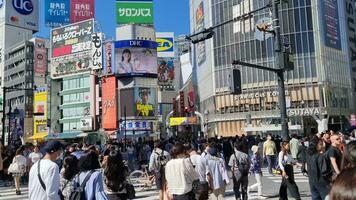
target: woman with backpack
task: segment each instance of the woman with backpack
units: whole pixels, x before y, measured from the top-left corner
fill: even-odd
[[[294,176],[293,165],[297,163],[292,157],[291,153],[290,155],[289,141],[283,141],[281,145],[281,150],[278,157],[278,163],[280,168],[282,172],[282,181],[279,192],[280,200],[288,200],[287,189],[291,192],[291,196],[297,200],[301,200],[300,195],[298,187],[294,179]]]
[[[104,183],[104,189],[107,196],[110,200],[124,200],[128,199],[127,191],[126,188],[127,184],[126,179],[127,176],[129,171],[128,169],[123,162],[122,157],[120,152],[115,150],[112,150],[108,156],[107,155],[106,161],[103,165]]]
[[[74,156],[72,155],[68,155],[63,161],[63,167],[60,173],[60,187],[64,200],[69,200],[71,194],[74,190],[73,183],[75,177],[78,173],[79,172],[78,165],[78,159]]]
[[[15,156],[10,166],[9,167],[8,172],[11,173],[14,178],[16,191],[16,195],[21,195],[20,186],[20,179],[24,174],[26,172],[27,160],[23,155],[24,148],[22,147],[20,147],[20,148],[16,150]]]
[[[80,157],[78,165],[79,165],[79,171],[80,171],[79,175],[75,177],[74,182],[75,182],[74,186],[74,190],[71,195],[70,199],[78,199],[85,194],[85,199],[92,200],[90,199],[101,200],[109,200],[105,193],[103,183],[103,178],[102,174],[100,170],[100,166],[98,156],[95,151],[90,151],[87,153]]]

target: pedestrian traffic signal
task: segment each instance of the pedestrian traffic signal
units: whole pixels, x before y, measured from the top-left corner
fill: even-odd
[[[241,73],[239,69],[232,69],[232,71],[229,75],[229,81],[230,87],[229,85],[230,92],[231,94],[238,95],[242,93],[241,75]]]

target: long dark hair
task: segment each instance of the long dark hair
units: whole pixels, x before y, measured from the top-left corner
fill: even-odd
[[[350,168],[341,172],[341,173],[337,178],[332,185],[331,191],[329,196],[330,200],[351,200],[356,199],[355,185],[356,183],[356,168]]]
[[[107,161],[104,167],[105,183],[108,187],[110,189],[115,192],[119,191],[122,184],[126,179],[126,173],[127,169],[124,164],[123,161],[122,156],[120,152],[115,150],[112,150],[109,155],[107,159]]]
[[[87,154],[81,157],[80,158],[78,164],[80,172],[81,172],[98,169],[100,168],[100,164],[99,162],[98,155],[93,151],[89,151]]]
[[[342,169],[351,168],[356,168],[356,141],[350,141],[346,146],[346,147],[344,151],[342,163]]]
[[[317,137],[313,137],[309,144],[309,146],[307,150],[308,155],[310,156],[314,155],[318,153],[318,144],[323,141],[321,139]]]
[[[70,155],[66,157],[65,157],[63,161],[63,167],[64,171],[63,174],[63,178],[67,180],[71,180],[79,171],[78,164],[78,159],[74,156]]]
[[[123,55],[126,53],[130,54],[130,57],[128,61],[129,63],[131,60],[131,51],[128,49],[124,49],[122,53],[122,57],[122,61],[124,61],[124,56]]]

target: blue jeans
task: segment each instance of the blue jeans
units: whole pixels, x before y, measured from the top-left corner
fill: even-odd
[[[324,200],[328,194],[330,189],[329,185],[321,184],[314,184],[310,183],[310,188],[312,199],[313,200]]]
[[[268,166],[269,173],[272,174],[273,173],[272,170],[274,168],[275,162],[275,155],[267,155],[266,158],[267,158]]]

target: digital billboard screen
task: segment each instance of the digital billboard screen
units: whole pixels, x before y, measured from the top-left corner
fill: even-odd
[[[115,76],[111,76],[109,77],[105,77],[103,78],[102,87],[102,125],[104,129],[115,130],[117,129],[117,102],[116,97],[117,99],[116,92],[116,78]]]
[[[175,69],[174,66],[174,58],[158,58],[158,67],[157,72],[158,72],[157,76],[158,80],[158,85],[173,86]]]
[[[153,117],[155,116],[157,101],[157,97],[155,88],[136,87],[134,90],[135,106],[135,116],[138,117]]]

